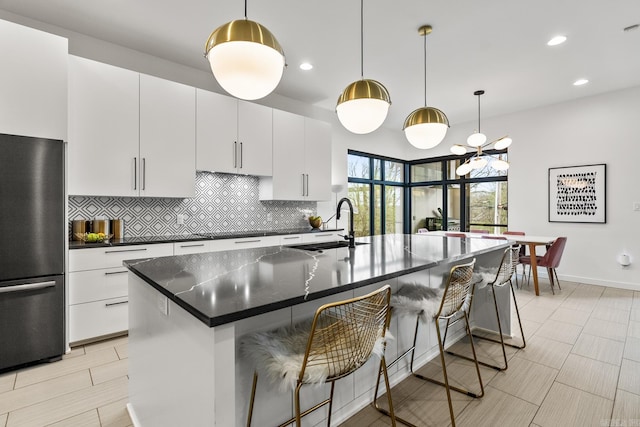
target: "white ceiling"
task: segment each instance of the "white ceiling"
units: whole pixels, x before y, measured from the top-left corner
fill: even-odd
[[[423,105],[423,43],[416,29],[430,23],[434,30],[427,40],[428,104],[444,111],[452,123],[474,120],[477,114],[477,102],[472,93],[479,88],[487,91],[482,100],[482,117],[494,116],[610,91],[640,85],[640,29],[624,32],[623,28],[640,23],[640,0],[542,0],[534,1],[496,0],[364,0],[364,77],[380,80],[390,92],[393,103],[385,126],[399,129],[410,111]],[[0,0],[0,9],[203,70],[208,70],[208,64],[203,57],[204,44],[212,30],[226,22],[244,17],[243,0]],[[339,93],[349,84],[360,77],[360,2],[356,0],[248,0],[248,17],[266,26],[277,38],[285,51],[288,66],[276,93],[333,111]],[[546,46],[548,39],[559,34],[567,35],[569,41],[555,48]],[[315,65],[313,71],[303,72],[298,67],[305,60]],[[590,83],[579,88],[571,85],[577,78],[588,78]]]

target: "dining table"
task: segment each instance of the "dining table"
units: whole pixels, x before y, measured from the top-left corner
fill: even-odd
[[[528,246],[531,259],[531,263],[530,267],[532,272],[536,297],[540,295],[537,267],[537,261],[536,246],[543,246],[547,247],[553,243],[558,237],[534,235],[517,235],[495,234],[491,234],[472,232],[463,232],[455,231],[454,234],[463,234],[467,237],[472,238],[495,238],[504,238],[515,243]],[[446,235],[447,231],[436,231],[427,233],[434,235]],[[554,280],[551,276],[549,280]]]

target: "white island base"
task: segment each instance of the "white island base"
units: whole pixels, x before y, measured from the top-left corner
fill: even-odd
[[[320,305],[365,294],[388,283],[394,292],[404,283],[421,282],[438,287],[450,269],[449,264],[436,267],[264,314],[210,328],[134,274],[129,272],[129,412],[135,427],[216,426],[245,426],[253,369],[241,355],[237,345],[239,338],[248,332],[271,329],[310,317]],[[352,375],[336,382],[332,419],[333,426],[341,423],[372,402],[378,359],[374,358]],[[259,377],[253,420],[253,426],[277,425],[293,416],[293,393],[281,391],[265,377]],[[394,338],[387,346],[386,357],[389,362],[412,344],[415,318],[393,316],[390,331]],[[476,289],[472,311],[472,323],[485,329],[496,330],[494,306],[489,288]],[[424,329],[422,324],[417,344],[416,363],[420,367],[439,354],[434,321]],[[302,408],[308,407],[327,397],[329,385],[303,387],[301,395]],[[510,334],[510,290],[506,286],[497,292],[504,334]],[[389,370],[392,387],[408,376],[408,357]],[[326,411],[325,407],[303,418],[303,426],[326,425]],[[498,265],[502,250],[479,255],[477,265]],[[447,343],[453,343],[461,337],[463,322],[459,322],[449,332]]]

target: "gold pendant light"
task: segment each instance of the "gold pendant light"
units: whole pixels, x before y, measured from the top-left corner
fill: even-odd
[[[432,32],[432,28],[429,24],[418,28],[419,35],[424,36],[424,78],[425,82],[424,95],[424,106],[413,111],[405,120],[403,128],[407,140],[415,147],[421,149],[429,149],[438,145],[444,138],[449,127],[448,117],[442,111],[436,108],[427,106],[426,88],[427,84],[426,63],[426,36]]]
[[[285,65],[284,52],[274,35],[265,27],[258,23],[247,19],[247,4],[245,0],[245,18],[224,24],[213,31],[206,42],[204,55],[208,60],[215,78],[225,91],[238,98],[246,100],[253,100],[263,98],[272,92],[280,82]]]
[[[386,118],[391,103],[390,96],[386,88],[380,82],[370,79],[364,79],[363,75],[363,0],[361,0],[361,79],[350,84],[346,87],[338,99],[336,110],[339,120],[346,129],[357,134],[366,134],[374,131],[380,127]]]

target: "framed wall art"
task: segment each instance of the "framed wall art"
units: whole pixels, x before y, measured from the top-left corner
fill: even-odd
[[[606,223],[606,164],[598,164],[594,165],[549,168],[549,222],[598,223]]]

